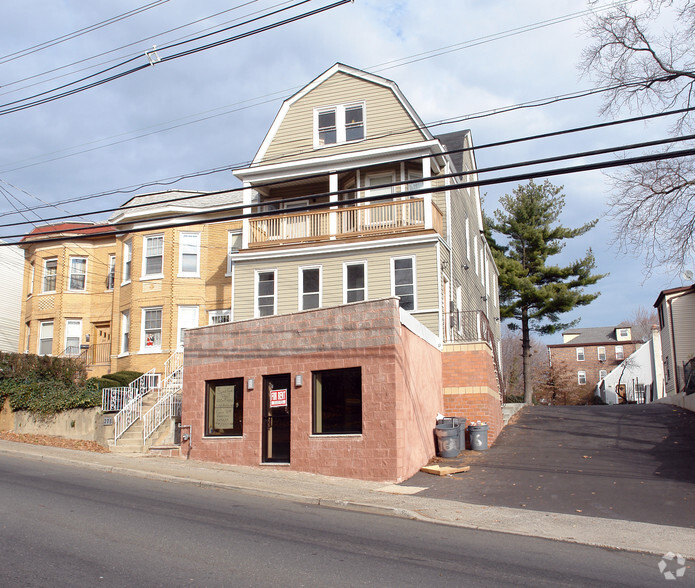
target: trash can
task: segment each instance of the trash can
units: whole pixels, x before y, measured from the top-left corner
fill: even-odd
[[[488,425],[485,423],[478,423],[476,424],[472,424],[468,427],[471,449],[477,451],[482,451],[488,449]]]
[[[459,432],[459,450],[463,452],[466,448],[466,419],[463,417],[444,417],[438,420],[437,419],[437,424],[446,424],[455,428],[458,428]]]
[[[437,437],[438,451],[440,457],[449,458],[457,457],[460,450],[459,447],[459,427],[453,427],[451,423],[436,424],[435,433]]]

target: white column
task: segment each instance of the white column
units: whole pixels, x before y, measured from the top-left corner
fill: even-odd
[[[252,204],[253,200],[253,190],[248,182],[244,182],[243,197],[243,203],[245,206],[242,211],[244,215],[252,213],[252,208],[246,206]],[[242,249],[247,249],[249,244],[250,230],[249,218],[244,218],[242,221]]]
[[[424,201],[424,228],[429,229],[433,228],[432,207],[432,196],[430,192],[423,195]],[[431,175],[431,163],[429,157],[422,157],[422,164],[423,186],[425,188],[431,188],[431,180],[424,178],[429,178]]]
[[[330,202],[338,202],[338,195],[335,193],[338,189],[338,177],[337,173],[329,173],[329,192],[331,193],[329,197]],[[329,234],[331,239],[335,239],[337,232],[337,206],[331,206],[329,216]]]

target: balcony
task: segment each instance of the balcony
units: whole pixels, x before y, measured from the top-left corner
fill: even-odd
[[[248,245],[249,249],[279,245],[381,235],[388,235],[429,229],[443,235],[443,214],[435,204],[429,204],[431,214],[427,214],[425,199],[421,198],[410,199],[357,206],[344,207],[305,212],[288,213],[249,220],[249,238]]]

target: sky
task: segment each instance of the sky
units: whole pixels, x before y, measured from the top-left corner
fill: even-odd
[[[331,4],[331,0],[292,1],[272,0],[113,0],[104,3],[79,0],[25,0],[3,4],[0,36],[0,238],[29,231],[34,225],[7,226],[27,219],[40,225],[47,218],[69,214],[76,220],[104,220],[109,213],[87,216],[91,212],[117,207],[136,194],[166,189],[216,190],[239,186],[228,168],[243,167],[254,157],[283,100],[339,61],[395,81],[434,135],[470,128],[476,145],[603,122],[600,96],[582,98],[495,114],[495,110],[590,89],[596,84],[580,71],[581,51],[587,45],[583,17],[590,3],[580,0],[528,0],[521,2],[458,0],[358,0],[245,38],[167,61],[176,53]],[[617,325],[640,307],[650,309],[662,289],[683,285],[679,272],[664,269],[646,277],[640,257],[619,251],[609,243],[619,229],[606,218],[611,187],[605,175],[598,171],[552,177],[553,184],[564,186],[566,205],[561,218],[564,226],[577,227],[598,218],[595,229],[569,242],[557,262],[564,263],[582,257],[591,246],[599,273],[610,274],[588,291],[602,293],[594,302],[562,317],[585,327]],[[632,143],[666,136],[664,124],[637,123],[496,148],[479,148],[475,154],[480,168]],[[61,99],[2,114],[27,96],[48,97],[48,91],[129,60],[113,73],[145,64],[141,70]],[[516,182],[481,188],[488,215],[498,207],[498,197],[515,189]],[[223,34],[171,48],[166,46],[216,29],[241,24]],[[150,66],[145,54],[156,45],[161,62]],[[284,7],[290,9],[248,25],[243,22]],[[543,339],[547,343],[562,342],[559,334]],[[595,161],[581,158],[572,164]]]

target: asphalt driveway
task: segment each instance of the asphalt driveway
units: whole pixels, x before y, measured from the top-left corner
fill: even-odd
[[[466,451],[456,460],[442,461],[470,465],[470,472],[441,477],[420,472],[403,484],[428,488],[416,495],[494,506],[504,506],[549,512],[566,513],[695,528],[695,413],[667,405],[638,405],[557,407],[525,407],[502,432],[494,446],[483,452]]]

